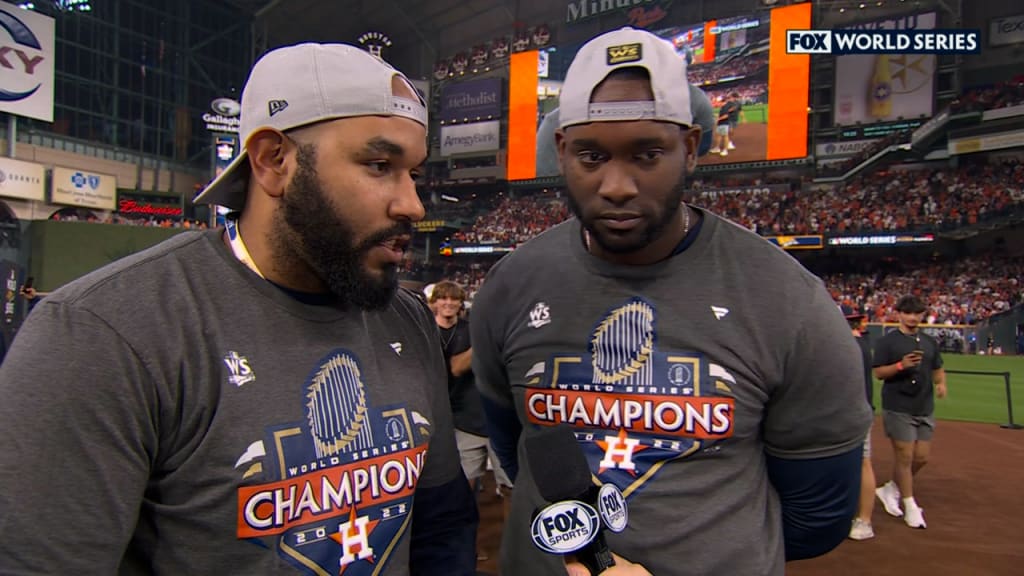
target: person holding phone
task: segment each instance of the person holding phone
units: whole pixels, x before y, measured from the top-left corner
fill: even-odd
[[[914,478],[928,462],[935,423],[934,416],[934,397],[945,398],[947,391],[943,361],[937,341],[919,328],[926,311],[925,303],[916,296],[906,295],[897,302],[896,309],[899,319],[899,326],[878,340],[874,350],[874,376],[883,381],[882,396],[883,422],[886,434],[892,443],[894,454],[892,479],[875,491],[887,514],[898,517],[902,516],[906,524],[913,528],[926,528],[923,510],[916,502],[913,491]]]
[[[29,276],[20,290],[20,292],[27,302],[27,310],[26,314],[32,311],[42,298],[44,294],[37,291],[34,287],[34,277]]]

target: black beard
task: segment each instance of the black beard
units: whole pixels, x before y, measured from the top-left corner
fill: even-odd
[[[572,214],[578,219],[593,241],[601,247],[605,252],[615,254],[628,254],[640,251],[649,245],[662,234],[672,221],[682,206],[682,202],[686,195],[686,173],[684,168],[677,183],[673,188],[667,200],[667,208],[660,219],[650,224],[636,243],[629,245],[616,244],[608,242],[601,234],[595,231],[593,220],[585,217],[580,206],[575,200],[570,190],[566,195],[568,207]]]
[[[323,191],[315,166],[316,150],[313,145],[300,145],[297,154],[297,170],[283,197],[280,212],[283,228],[275,235],[279,242],[287,243],[279,253],[294,253],[321,278],[341,305],[350,304],[364,310],[381,310],[389,305],[398,287],[398,267],[393,265],[385,268],[379,276],[371,275],[365,268],[366,254],[377,245],[395,236],[412,234],[412,223],[405,222],[374,233],[358,242],[350,222],[339,216],[336,208]]]

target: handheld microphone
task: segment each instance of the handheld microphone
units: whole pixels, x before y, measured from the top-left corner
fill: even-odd
[[[595,576],[615,565],[602,531],[606,528],[618,533],[624,530],[628,521],[625,499],[617,487],[611,484],[598,487],[592,481],[589,465],[571,430],[557,426],[529,432],[525,440],[526,450],[531,471],[540,495],[551,504],[535,513],[531,533],[535,546],[547,552],[557,554],[575,553],[577,559]]]

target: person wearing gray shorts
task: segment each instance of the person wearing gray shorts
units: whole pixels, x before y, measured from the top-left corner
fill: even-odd
[[[877,489],[876,494],[888,514],[902,518],[911,528],[926,528],[923,511],[913,496],[914,479],[928,461],[934,427],[934,398],[945,398],[947,391],[942,358],[937,341],[919,328],[926,311],[926,305],[916,296],[903,296],[896,305],[900,325],[880,339],[874,349],[874,375],[883,381],[882,396],[883,422],[886,434],[892,442],[894,453],[892,480]]]

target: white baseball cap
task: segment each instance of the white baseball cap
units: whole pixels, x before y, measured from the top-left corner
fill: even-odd
[[[581,47],[569,67],[559,96],[560,128],[573,125],[601,121],[655,120],[691,126],[693,122],[685,59],[676,52],[672,44],[650,32],[629,27],[624,27],[595,37]],[[614,70],[627,67],[643,67],[649,72],[654,101],[591,103],[593,90]]]
[[[199,204],[215,204],[238,210],[242,209],[246,201],[249,166],[245,145],[252,134],[267,127],[283,131],[338,118],[378,115],[405,117],[428,126],[426,104],[407,77],[379,58],[355,46],[335,43],[329,44],[303,43],[275,49],[263,55],[253,66],[242,92],[239,133],[241,145],[241,152],[229,165],[193,202]],[[392,94],[392,80],[396,76],[403,80],[417,97],[415,101]]]

